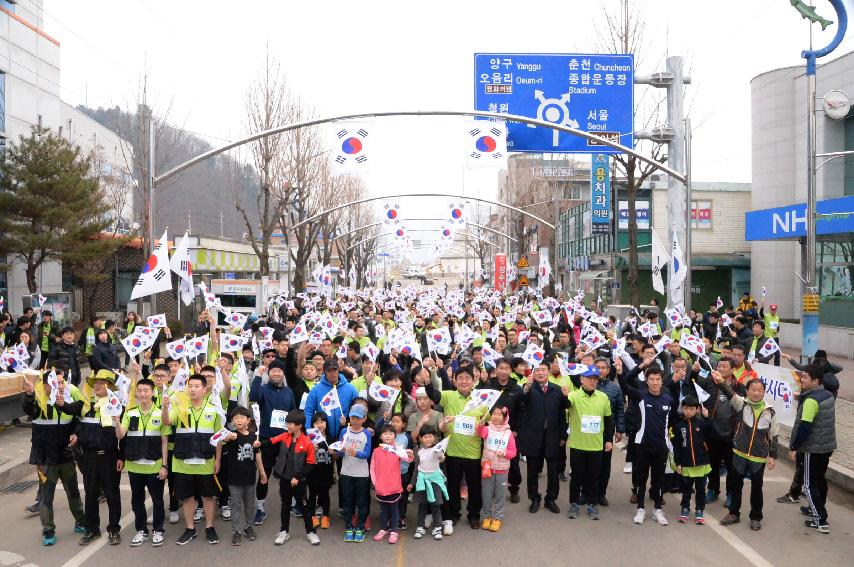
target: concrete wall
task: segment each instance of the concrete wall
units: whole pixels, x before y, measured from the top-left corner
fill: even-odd
[[[831,355],[845,357],[850,360],[854,360],[854,329],[820,325],[819,330],[818,348],[823,349]],[[800,323],[784,323],[780,324],[782,347],[800,350],[802,346],[802,331]]]

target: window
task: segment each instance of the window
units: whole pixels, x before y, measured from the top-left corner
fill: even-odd
[[[15,13],[15,2],[8,0],[0,0],[0,7],[1,7],[12,13]]]
[[[692,229],[712,229],[712,202],[707,200],[698,200],[691,203],[691,225]]]
[[[854,195],[854,156],[849,156],[843,157],[844,161],[844,176],[843,195]],[[854,150],[854,116],[850,116],[845,120],[844,127],[844,150],[849,151]]]

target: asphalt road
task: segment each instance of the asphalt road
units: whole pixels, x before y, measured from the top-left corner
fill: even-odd
[[[278,528],[279,505],[275,497],[268,499],[268,521],[258,528],[259,540],[231,547],[229,525],[218,518],[216,525],[223,543],[211,546],[200,537],[183,548],[174,545],[181,526],[167,526],[167,541],[161,548],[127,546],[134,534],[126,476],[123,488],[123,543],[110,548],[104,538],[86,548],[79,547],[63,492],[56,493],[57,546],[42,548],[38,517],[27,518],[22,508],[31,503],[35,490],[0,496],[0,505],[6,512],[5,528],[0,531],[0,566],[97,566],[178,564],[191,565],[271,565],[285,560],[292,565],[317,565],[328,561],[358,565],[438,565],[459,566],[473,560],[482,565],[530,567],[573,564],[605,566],[714,564],[731,566],[808,565],[837,566],[850,565],[854,552],[854,502],[850,495],[832,492],[829,506],[832,534],[823,536],[806,528],[796,506],[775,503],[774,498],[786,491],[792,470],[787,464],[767,474],[765,518],[761,532],[750,532],[746,522],[726,529],[716,523],[725,513],[720,502],[708,505],[705,526],[677,524],[678,494],[667,495],[665,510],[672,523],[665,527],[657,526],[649,517],[642,527],[632,524],[633,506],[628,503],[629,475],[622,474],[623,453],[616,455],[610,493],[611,507],[601,509],[601,521],[569,520],[565,515],[568,485],[561,482],[560,516],[543,510],[534,515],[528,513],[526,500],[518,504],[509,504],[504,528],[499,534],[472,529],[460,522],[455,534],[438,543],[428,537],[419,541],[412,539],[415,508],[410,506],[409,527],[396,546],[369,540],[362,544],[344,543],[342,521],[334,517],[331,530],[320,530],[321,546],[312,548],[303,536],[300,519],[292,518],[292,539],[280,548],[271,543]],[[106,516],[106,504],[102,504],[102,522]],[[279,492],[274,484],[270,496]],[[372,505],[374,517],[378,506]]]

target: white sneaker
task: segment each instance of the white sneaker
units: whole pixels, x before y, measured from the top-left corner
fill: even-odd
[[[148,539],[149,535],[146,531],[138,531],[130,543],[130,547],[136,547],[141,545]]]
[[[152,536],[152,546],[156,547],[163,545],[164,541],[164,533],[155,531]]]
[[[626,474],[631,474],[632,472],[632,462],[626,462],[623,468],[623,472]]]
[[[309,541],[311,545],[315,546],[320,544],[320,540],[319,536],[315,533],[308,533],[306,536],[307,540]]]
[[[443,534],[449,536],[453,534],[454,532],[453,522],[450,520],[447,520],[443,521],[443,528],[442,530]]]
[[[661,509],[654,509],[653,513],[653,517],[658,524],[665,527],[669,523],[664,513]]]
[[[227,521],[231,519],[231,512],[230,507],[231,506],[227,505],[221,507],[221,513],[222,519]]]
[[[413,535],[414,539],[421,539],[426,533],[426,528],[422,527],[418,526],[420,527],[417,527]]]
[[[442,540],[443,536],[442,529],[438,527],[434,527],[432,531],[432,535],[435,541],[436,540]]]
[[[171,524],[176,524],[178,523],[180,518],[179,516],[179,512],[177,511],[170,511],[169,513],[168,522]]]
[[[425,528],[431,528],[432,526],[433,521],[432,514],[428,514],[425,518],[425,522],[424,524]]]
[[[193,519],[194,523],[199,523],[203,517],[204,516],[204,512],[202,508],[196,508],[194,514]]]
[[[635,522],[634,523],[639,525],[643,523],[645,518],[645,510],[642,508],[638,508],[633,520]]]
[[[274,540],[274,545],[282,545],[291,538],[290,537],[287,531],[280,531],[276,536]]]

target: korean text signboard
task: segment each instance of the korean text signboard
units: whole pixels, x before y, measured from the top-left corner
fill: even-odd
[[[592,234],[610,233],[610,217],[611,203],[609,159],[608,154],[592,154],[591,167],[591,198]]]
[[[597,134],[629,147],[633,147],[633,55],[477,53],[475,57],[475,110],[520,115]],[[619,153],[607,147],[564,132],[517,123],[508,123],[508,150],[522,152]]]

